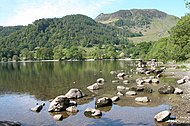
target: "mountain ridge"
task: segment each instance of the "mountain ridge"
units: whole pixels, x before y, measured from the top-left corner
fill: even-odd
[[[109,25],[114,26],[121,28],[130,30],[132,32],[141,33],[145,36],[137,37],[128,38],[132,41],[138,41],[136,42],[143,41],[155,41],[163,37],[165,37],[169,36],[169,35],[168,31],[176,24],[179,19],[178,17],[171,15],[168,14],[164,12],[160,11],[156,9],[133,9],[129,10],[120,10],[112,13],[106,14],[102,13],[98,15],[95,19],[98,22]]]

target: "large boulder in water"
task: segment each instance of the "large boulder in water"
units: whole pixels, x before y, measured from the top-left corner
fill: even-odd
[[[97,100],[96,101],[95,103],[97,108],[102,107],[108,106],[112,106],[112,100],[111,99],[107,97],[102,97],[104,98],[101,98]]]
[[[70,105],[70,101],[66,96],[62,95],[61,96],[57,96],[50,104],[48,111],[51,112],[58,112],[66,110],[66,107],[67,109]]]
[[[68,98],[75,98],[75,99],[84,97],[84,94],[81,90],[77,89],[71,89],[64,95]]]
[[[155,120],[159,122],[167,121],[170,117],[171,113],[170,111],[163,111],[161,112],[160,112],[154,116]]]
[[[160,88],[159,87],[158,92],[161,94],[173,94],[175,90],[176,89],[172,86],[164,86]]]
[[[88,117],[95,116],[102,116],[102,112],[99,110],[91,108],[87,108],[84,112],[85,116],[90,116]]]

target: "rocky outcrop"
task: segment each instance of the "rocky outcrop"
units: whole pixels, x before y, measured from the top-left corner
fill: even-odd
[[[102,116],[102,112],[99,110],[91,108],[87,108],[84,112],[84,115],[90,117],[88,116],[92,117],[97,116]]]
[[[77,89],[70,89],[65,95],[65,97],[70,98],[68,99],[73,98],[75,99],[84,97],[84,94],[81,90]]]
[[[164,86],[160,88],[159,87],[158,92],[161,94],[173,94],[175,90],[176,89],[172,86]]]
[[[136,102],[140,102],[145,103],[149,102],[151,100],[147,97],[136,97],[135,100]]]
[[[101,98],[97,100],[96,100],[95,104],[97,108],[102,107],[108,106],[112,106],[112,100],[111,99],[107,97],[102,97],[104,98]]]
[[[155,120],[159,122],[167,121],[170,117],[171,113],[170,111],[163,111],[161,112],[160,112],[154,116]]]
[[[61,96],[57,96],[50,104],[49,108],[48,109],[49,112],[58,112],[66,110],[66,107],[67,109],[70,105],[70,101],[66,96],[62,95]]]

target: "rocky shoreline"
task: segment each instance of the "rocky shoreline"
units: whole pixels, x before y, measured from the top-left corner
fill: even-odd
[[[177,124],[179,124],[183,125],[188,126],[190,125],[190,81],[188,81],[184,83],[179,85],[179,88],[183,90],[183,94],[180,94],[179,97],[175,98],[170,98],[169,100],[169,104],[173,105],[172,106],[171,112],[176,116],[175,122],[176,120]],[[185,77],[183,76],[187,76],[190,77],[190,64],[180,64],[180,66],[185,66],[185,68],[183,69],[175,69],[178,65],[176,64],[172,66],[175,68],[171,68],[166,71],[166,74],[170,74],[171,75],[175,78],[179,78],[178,79]]]

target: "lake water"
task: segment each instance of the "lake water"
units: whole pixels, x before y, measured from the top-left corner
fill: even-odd
[[[171,85],[174,80],[169,78],[163,78],[160,80],[161,84],[149,85],[155,91],[152,94],[140,93],[136,96],[147,96],[152,100],[147,104],[137,104],[134,100],[135,97],[122,96],[120,101],[119,101],[111,107],[100,108],[103,113],[102,117],[98,119],[86,117],[84,114],[84,110],[89,107],[95,107],[95,101],[96,99],[104,96],[111,97],[116,95],[117,91],[116,87],[120,85],[125,86],[135,86],[135,79],[141,76],[135,74],[135,62],[129,61],[97,61],[95,62],[44,62],[22,63],[0,63],[0,68],[0,121],[6,120],[13,121],[19,121],[25,126],[31,125],[54,126],[92,126],[110,126],[127,125],[131,126],[140,125],[148,125],[152,126],[156,125],[154,119],[155,114],[163,110],[167,110],[171,107],[165,103],[165,99],[169,96],[157,94],[157,90],[162,83]],[[77,100],[79,112],[75,114],[73,114],[66,112],[62,112],[64,119],[61,121],[55,121],[53,118],[53,114],[47,111],[50,103],[48,99],[54,99],[56,96],[64,94],[71,88],[77,88],[82,90],[87,96],[81,99]],[[127,85],[123,84],[123,80],[119,80],[119,83],[112,83],[112,80],[116,80],[115,75],[111,75],[109,71],[117,71],[119,72],[123,71],[129,75],[127,79],[131,82]],[[104,78],[105,82],[101,89],[93,92],[90,92],[86,87],[94,83],[99,78]],[[37,103],[45,103],[44,107],[40,113],[30,112],[30,108],[34,107]]]

